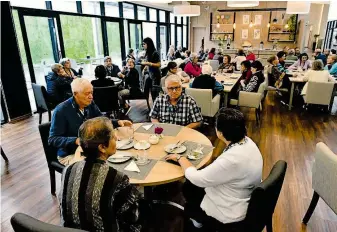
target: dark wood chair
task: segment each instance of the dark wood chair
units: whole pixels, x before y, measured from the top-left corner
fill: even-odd
[[[95,87],[94,89],[93,98],[96,105],[97,105],[101,112],[105,113],[108,117],[109,116],[113,113],[116,118],[118,112],[120,108],[118,100],[118,87],[116,86],[109,86],[105,87]]]
[[[11,218],[11,223],[14,231],[17,232],[84,232],[84,230],[75,229],[71,228],[67,228],[50,224],[43,222],[25,214],[21,213],[15,213]]]
[[[65,166],[60,163],[59,162],[57,158],[57,148],[54,147],[49,145],[48,142],[49,133],[51,125],[51,123],[50,122],[43,124],[39,125],[39,130],[44,150],[45,155],[47,162],[49,170],[51,186],[51,194],[55,196],[56,186],[55,175],[55,171],[62,173],[63,169]]]
[[[48,117],[50,122],[51,120],[51,112],[55,107],[55,105],[48,100],[48,94],[44,86],[33,83],[32,84],[33,92],[34,94],[36,103],[37,111],[39,114],[39,124],[43,123],[42,122],[42,115],[44,112],[48,112]]]

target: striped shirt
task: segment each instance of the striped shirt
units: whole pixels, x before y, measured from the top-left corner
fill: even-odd
[[[84,161],[73,163],[65,168],[62,175],[62,183],[59,197],[60,201],[61,218],[63,226],[91,231],[132,231],[137,232],[141,230],[141,225],[139,218],[139,205],[141,196],[134,186],[130,185],[128,177],[113,168],[108,166],[105,161],[97,160],[93,162]]]

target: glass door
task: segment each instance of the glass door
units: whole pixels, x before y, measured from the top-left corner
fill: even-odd
[[[143,24],[130,21],[128,23],[129,45],[129,48],[131,48],[137,51],[141,50],[142,48],[142,37],[143,39],[142,30],[142,25]]]
[[[168,40],[167,33],[167,27],[163,25],[160,25],[160,49],[157,50],[160,50],[161,56],[161,60],[165,60],[167,59],[166,55],[168,51],[167,44],[167,38]]]
[[[120,68],[122,65],[121,45],[120,40],[120,23],[118,22],[113,22],[107,21],[106,24],[107,30],[108,46],[109,56],[111,56],[114,63],[118,65]]]

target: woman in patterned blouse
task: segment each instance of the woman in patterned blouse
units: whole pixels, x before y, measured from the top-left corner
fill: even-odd
[[[233,73],[233,65],[231,63],[231,57],[228,55],[224,55],[224,59],[222,64],[219,66],[218,70],[221,70],[222,72],[229,73]]]

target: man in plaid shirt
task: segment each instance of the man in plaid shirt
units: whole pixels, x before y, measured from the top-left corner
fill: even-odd
[[[167,87],[168,93],[157,97],[154,103],[153,109],[150,113],[151,121],[154,123],[168,123],[180,125],[188,127],[193,129],[199,127],[203,119],[200,110],[195,101],[191,96],[182,93],[182,84],[178,75],[172,75],[165,80],[165,86]]]

